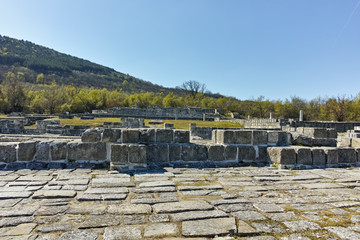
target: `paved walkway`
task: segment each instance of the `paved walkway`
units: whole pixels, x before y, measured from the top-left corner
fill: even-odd
[[[130,175],[104,170],[75,169],[69,170],[48,170],[34,171],[26,169],[17,171],[0,171],[0,239],[106,239],[181,239],[185,238],[200,239],[271,239],[360,239],[360,169],[335,169],[294,171],[271,168],[246,168],[209,169],[191,169],[167,168],[164,173]]]

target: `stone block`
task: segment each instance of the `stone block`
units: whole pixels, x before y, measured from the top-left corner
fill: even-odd
[[[312,160],[312,156],[311,149],[308,147],[294,147],[294,148],[296,155],[297,159],[296,163],[300,165],[311,165],[313,164]]]
[[[338,161],[340,164],[345,163],[353,163],[357,162],[357,157],[356,152],[354,148],[338,148]]]
[[[253,132],[249,130],[250,131],[245,130],[242,130],[238,131],[234,131],[233,138],[232,142],[226,142],[229,144],[252,144],[252,142]],[[267,143],[267,139],[266,137],[266,141]],[[256,141],[258,141],[257,139]]]
[[[189,143],[190,139],[190,132],[185,130],[174,130],[173,133],[174,133],[174,137],[173,142],[176,143]]]
[[[312,146],[321,146],[336,147],[337,142],[336,139],[332,138],[312,138]]]
[[[211,139],[213,144],[217,144],[217,138],[218,130],[212,130],[212,139]]]
[[[355,149],[357,156],[357,162],[360,162],[360,148],[355,148]]]
[[[139,132],[140,136],[138,137],[140,138],[139,142],[142,143],[155,143],[156,141],[155,129],[151,128],[147,129],[140,129]]]
[[[303,134],[312,138],[327,138],[327,129],[323,128],[309,128],[305,127],[304,130]]]
[[[140,137],[139,129],[123,129],[122,132],[122,143],[139,143]]]
[[[346,137],[338,137],[337,142],[337,147],[351,147],[352,145],[352,138]]]
[[[296,133],[297,132],[301,134],[305,133],[304,132],[304,127],[297,127],[296,129]]]
[[[252,145],[267,145],[268,141],[268,135],[267,131],[255,130],[253,131],[252,132]]]
[[[114,143],[117,142],[121,142],[121,129],[119,128],[104,128],[103,132],[102,141],[105,142],[110,142]]]
[[[5,142],[7,143],[1,143],[0,146],[0,162],[11,163],[11,162],[15,162],[17,160],[16,157],[16,149],[17,143],[9,142]]]
[[[326,162],[326,156],[324,150],[325,149],[319,148],[311,148],[313,163],[314,166],[325,166]]]
[[[270,161],[277,164],[290,165],[295,165],[296,163],[296,155],[295,148],[291,147],[269,147],[267,150]]]
[[[289,145],[288,140],[288,133],[283,131],[268,131],[268,144],[271,145],[281,146],[285,146]]]
[[[225,149],[224,145],[209,145],[208,148],[208,160],[213,161],[221,161],[225,160]]]
[[[326,164],[330,166],[334,166],[338,164],[338,152],[336,147],[327,147],[323,148],[325,153],[326,159]]]
[[[145,164],[147,159],[146,158],[146,146],[142,144],[130,144],[129,147],[129,163],[140,163]]]
[[[334,129],[326,129],[327,133],[327,138],[335,138],[336,140],[337,136],[337,131]]]
[[[100,142],[101,140],[101,138],[102,130],[98,128],[94,128],[96,129],[90,129],[84,130],[86,131],[82,133],[81,140],[83,142]]]
[[[351,146],[355,148],[359,148],[360,146],[360,138],[354,138],[353,137]]]
[[[172,143],[173,141],[173,130],[169,129],[156,129],[156,142],[159,143]]]
[[[238,159],[238,150],[237,146],[229,145],[225,145],[225,160],[234,160]]]
[[[254,146],[250,146],[244,145],[242,146],[238,146],[238,157],[239,161],[254,161],[256,158],[256,152]]]
[[[106,143],[100,142],[90,142],[86,143],[76,142],[69,142],[67,148],[68,146],[68,160],[72,161],[79,160],[106,160],[107,156],[106,145]]]
[[[18,161],[32,161],[34,158],[36,151],[36,146],[37,142],[35,141],[28,141],[24,142],[20,142],[18,146],[19,146],[18,153]]]
[[[169,147],[169,160],[170,162],[174,161],[178,161],[182,159],[181,156],[181,151],[182,145],[178,144],[170,144]]]
[[[67,142],[63,141],[54,141],[50,143],[50,150],[51,160],[55,160],[53,161],[60,160],[67,160]]]
[[[293,132],[291,133],[292,137],[293,141],[292,141],[294,145],[308,146],[312,146],[312,139],[309,137],[302,134],[296,133],[297,132]]]
[[[254,149],[257,151],[256,158],[256,162],[268,162],[267,146],[257,146],[257,149]]]
[[[205,145],[185,144],[187,145],[183,145],[181,150],[182,150],[181,154],[182,160],[187,161],[204,161],[208,159],[208,155],[207,148]]]
[[[151,145],[146,145],[146,154],[147,162],[169,162],[169,145],[167,144],[149,144]]]
[[[36,145],[36,153],[34,157],[34,160],[39,161],[50,161],[50,145],[51,141],[45,141],[41,142],[38,142]]]
[[[110,162],[112,163],[119,164],[128,164],[129,162],[129,156],[128,151],[129,149],[129,145],[125,144],[111,144]]]

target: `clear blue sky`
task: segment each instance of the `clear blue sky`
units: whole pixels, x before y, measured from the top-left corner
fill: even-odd
[[[195,80],[206,84],[210,91],[236,97],[241,100],[256,98],[262,95],[269,99],[284,99],[295,95],[302,98],[311,99],[320,96],[357,95],[360,91],[360,0],[158,0],[103,0],[1,0],[0,34],[30,41],[75,56],[88,60],[166,87],[175,87],[188,80]]]

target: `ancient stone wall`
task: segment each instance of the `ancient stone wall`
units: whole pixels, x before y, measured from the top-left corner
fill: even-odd
[[[25,120],[22,118],[1,118],[0,121],[0,133],[5,134],[19,134],[24,132],[24,124]]]

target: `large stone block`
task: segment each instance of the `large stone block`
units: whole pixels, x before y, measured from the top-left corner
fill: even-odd
[[[187,161],[203,161],[208,159],[208,155],[207,148],[205,145],[199,145],[191,144],[187,145],[183,144],[181,151],[182,150],[181,154],[182,160]]]
[[[337,136],[337,131],[334,129],[329,129],[325,130],[327,131],[327,138],[335,138],[336,140]]]
[[[142,144],[130,144],[129,147],[129,163],[146,163],[146,146]]]
[[[352,145],[352,138],[340,136],[337,139],[337,147],[351,147]]]
[[[129,145],[127,144],[111,144],[110,161],[111,163],[118,164],[128,164],[129,162]]]
[[[326,164],[329,166],[336,166],[338,163],[338,151],[336,147],[327,147],[323,148],[325,153],[326,159]]]
[[[208,148],[208,160],[213,161],[221,161],[225,160],[225,149],[224,145],[209,145]]]
[[[98,128],[94,128],[96,129],[88,129],[83,132],[81,137],[81,141],[84,142],[100,142],[101,140],[101,138],[102,130]]]
[[[169,147],[169,160],[170,162],[174,161],[178,161],[182,159],[181,156],[181,151],[182,145],[180,144],[170,144]]]
[[[140,137],[139,129],[123,129],[122,132],[122,143],[139,143]]]
[[[308,146],[312,146],[312,139],[309,137],[302,134],[300,134],[296,132],[293,132],[291,133],[292,137],[292,141],[294,145]]]
[[[36,146],[37,142],[35,141],[28,141],[24,142],[20,142],[18,146],[19,146],[18,153],[18,161],[32,161],[34,158],[36,151]]]
[[[268,141],[268,135],[267,131],[255,130],[253,131],[252,132],[252,145],[267,145]]]
[[[51,141],[41,141],[43,142],[38,142],[36,145],[36,153],[34,157],[34,160],[39,161],[50,161],[50,145]]]
[[[360,148],[355,148],[355,149],[357,156],[357,162],[360,162]]]
[[[190,132],[185,130],[175,130],[173,131],[174,135],[174,140],[173,138],[174,143],[189,143],[190,139]]]
[[[233,138],[235,139],[231,140],[234,142],[228,142],[228,144],[252,144],[252,142],[253,132],[249,130],[250,131],[245,130],[242,130],[238,131],[234,131]],[[266,138],[266,143],[267,141],[267,136]],[[257,139],[256,141],[258,141]]]
[[[304,135],[306,135],[313,138],[327,138],[327,129],[325,128],[304,128]]]
[[[308,147],[294,147],[294,149],[296,153],[297,161],[296,163],[300,165],[311,165],[313,164],[312,160],[312,156],[311,149]]]
[[[68,144],[68,160],[72,161],[79,160],[106,160],[107,156],[106,145],[106,143],[100,142],[93,142],[85,143],[75,142],[71,142],[69,143]]]
[[[267,150],[270,161],[277,164],[290,165],[295,165],[296,163],[296,155],[295,148],[291,147],[269,147]]]
[[[147,129],[141,129],[139,130],[140,136],[139,135],[140,139],[139,142],[142,143],[155,143],[156,141],[155,129],[151,128]]]
[[[156,129],[156,142],[159,143],[172,143],[173,141],[173,130],[171,129]]]
[[[55,160],[53,161],[60,160],[67,160],[67,142],[63,141],[54,141],[50,143],[50,150],[51,160]]]
[[[312,141],[312,146],[323,146],[336,147],[337,142],[336,139],[332,138],[313,138]]]
[[[359,148],[360,146],[360,138],[354,138],[353,137],[351,146],[355,148]]]
[[[357,157],[356,152],[354,148],[338,148],[338,161],[340,164],[343,163],[353,163],[357,162]]]
[[[238,148],[237,146],[229,145],[225,145],[225,160],[237,160],[238,158]]]
[[[121,135],[122,129],[118,128],[104,128],[103,132],[102,141],[105,142],[109,142],[113,143],[117,142],[121,142]]]
[[[9,142],[4,143],[6,142],[0,144],[0,162],[2,162],[9,163],[14,162],[17,160],[16,157],[16,147],[18,143]]]
[[[252,146],[242,145],[238,146],[238,157],[239,161],[254,161],[256,158],[256,152],[254,146]]]
[[[268,144],[271,145],[281,146],[285,146],[289,145],[288,140],[288,133],[283,131],[268,131]]]
[[[146,154],[147,162],[169,162],[169,145],[167,144],[149,144],[151,145],[146,145]]]
[[[313,164],[315,166],[324,166],[326,163],[326,157],[324,149],[320,148],[312,148],[311,150],[312,154]]]

